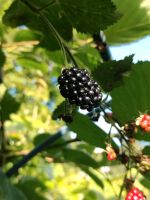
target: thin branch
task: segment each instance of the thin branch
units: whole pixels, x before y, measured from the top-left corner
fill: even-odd
[[[56,142],[59,138],[63,136],[63,133],[60,131],[58,132],[52,136],[51,136],[47,139],[32,150],[25,156],[19,161],[15,164],[14,165],[14,166],[7,171],[6,174],[7,177],[10,177],[18,172],[19,168],[21,168],[23,166],[35,156],[44,149],[48,146],[49,146]]]
[[[116,129],[120,135],[123,140],[124,138],[124,140],[127,144],[128,146],[128,141],[123,134],[121,130],[121,129],[118,128],[115,123],[117,122],[113,121],[113,119],[110,119],[108,115],[105,111],[103,107],[100,105],[100,109],[101,109],[105,116],[106,117],[110,120],[109,121],[114,128],[116,128]]]
[[[123,190],[124,188],[124,184],[127,177],[128,171],[126,171],[125,176],[124,176],[122,184],[119,192],[118,199],[119,200],[121,199]]]
[[[96,48],[100,54],[103,60],[103,61],[107,61],[111,60],[111,56],[110,52],[109,47],[106,42],[106,39],[104,33],[101,31],[98,33],[93,34],[93,39],[96,45]]]

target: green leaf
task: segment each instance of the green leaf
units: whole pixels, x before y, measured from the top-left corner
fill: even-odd
[[[63,151],[63,155],[65,160],[71,162],[73,162],[78,165],[83,165],[95,168],[98,168],[99,166],[99,165],[94,159],[84,152],[82,151],[71,149],[64,149]]]
[[[139,131],[135,134],[135,137],[137,140],[150,141],[150,134],[148,133],[146,133]]]
[[[45,64],[35,59],[27,57],[22,57],[21,59],[21,57],[17,59],[17,63],[23,67],[28,68],[36,69],[37,71],[37,69],[40,70],[45,73],[48,71],[48,66]]]
[[[142,151],[144,155],[150,155],[150,146],[146,146],[143,150],[144,151]]]
[[[17,186],[22,192],[26,194],[27,198],[30,200],[45,200],[48,198],[44,198],[42,195],[42,193],[44,193],[45,188],[46,188],[44,184],[42,182],[35,178],[29,177],[25,177],[23,178],[22,178],[18,184],[17,185]]]
[[[98,51],[94,48],[87,45],[86,46],[80,47],[74,55],[80,64],[81,66],[85,66],[89,68],[91,70],[93,70],[97,64],[100,59],[100,57]]]
[[[92,145],[97,146],[103,148],[105,148],[106,147],[105,142],[107,135],[105,132],[96,125],[86,116],[82,114],[78,113],[76,113],[73,122],[70,124],[68,124],[68,127],[77,134],[78,138]]]
[[[97,81],[106,92],[110,92],[113,88],[118,87],[123,81],[123,76],[125,76],[127,72],[131,69],[131,65],[133,60],[133,55],[126,57],[122,60],[116,61],[115,60],[102,63],[92,72],[93,75],[95,80],[97,80]]]
[[[59,116],[63,113],[64,113],[65,103],[65,101],[62,101],[64,102],[60,103],[54,111],[52,115],[52,119],[55,120],[57,120]]]
[[[117,6],[117,10],[118,8],[119,12],[123,14],[123,15],[118,22],[108,28],[105,32],[107,39],[108,43],[111,44],[116,45],[125,43],[132,42],[143,37],[147,35],[149,35],[150,26],[150,22],[149,7],[148,1],[138,0],[131,0],[133,1],[127,0],[122,1],[118,0],[113,0],[113,1]],[[147,2],[147,6],[146,4]],[[144,5],[145,3],[145,7]]]
[[[116,10],[116,8],[113,3],[109,0],[83,0],[82,1],[78,0],[74,1],[70,0],[61,0],[60,3],[62,8],[65,12],[66,15],[70,21],[73,27],[77,29],[77,31],[87,33],[92,33],[99,32],[100,29],[103,30],[107,28],[107,26],[111,25],[112,24],[118,20],[120,16]]]
[[[149,189],[150,189],[150,180],[145,179],[141,179],[143,180],[140,180],[140,183],[145,187]]]
[[[55,37],[54,35],[43,22],[37,13],[33,13],[30,8],[27,7],[24,3],[19,0],[15,0],[11,5],[3,17],[3,21],[7,26],[16,27],[21,25],[25,25],[29,28],[34,31],[36,30],[42,33],[41,41],[41,45],[47,48],[48,49],[55,50],[59,48],[60,48],[58,42]],[[68,20],[64,14],[60,9],[59,3],[48,7],[45,12],[46,17],[47,17],[56,29],[64,39],[68,41],[72,38],[72,27],[68,21]],[[37,8],[40,6],[42,7],[46,5],[44,1],[42,5],[41,4],[38,6],[36,1],[34,6]],[[31,4],[35,1],[27,1]]]
[[[36,136],[35,137],[33,141],[34,145],[37,146],[42,143],[50,137],[50,134],[46,133],[41,133],[43,134],[40,134]]]
[[[16,99],[7,92],[9,91],[6,91],[1,101],[1,105],[0,106],[2,113],[2,118],[4,121],[9,119],[10,118],[10,114],[17,112],[20,106],[20,103],[16,101]]]
[[[6,57],[2,49],[0,47],[0,70],[2,68],[5,63],[6,59]]]
[[[44,142],[46,140],[51,136],[49,133],[43,133],[41,134],[40,134],[36,136],[35,137],[33,141],[34,145],[37,146]],[[62,144],[65,140],[63,138],[59,138],[59,140],[58,138],[54,145]],[[46,148],[44,149],[46,149],[50,148],[48,147]],[[51,144],[50,145],[51,147]]]
[[[144,173],[141,174],[145,177],[143,178],[146,178],[148,180],[150,180],[150,172],[146,172]]]
[[[41,36],[38,32],[29,30],[19,30],[16,34],[14,38],[14,40],[15,42],[28,41],[40,40],[42,35]]]
[[[111,93],[112,99],[112,108],[114,117],[123,125],[125,123],[138,117],[140,112],[143,113],[150,110],[150,94],[149,90],[150,86],[150,80],[149,76],[150,72],[150,62],[140,62],[138,63],[133,65],[132,70],[130,74],[130,76],[126,77],[123,78],[123,85],[114,89]]]
[[[104,185],[101,179],[89,168],[85,167],[81,167],[81,169],[91,177],[95,182],[95,183],[103,189],[104,187]]]
[[[3,173],[0,170],[0,199],[3,200],[19,200],[19,199],[23,200],[27,200],[26,196],[18,189],[14,186],[10,184],[10,183]]]

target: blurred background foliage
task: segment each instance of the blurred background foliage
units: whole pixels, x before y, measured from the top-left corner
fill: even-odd
[[[66,124],[60,120],[54,120],[52,116],[54,111],[63,100],[58,90],[57,79],[64,65],[64,60],[62,51],[52,33],[49,32],[43,22],[20,0],[0,0],[0,33],[1,43],[0,64],[1,76],[0,93],[1,107],[5,124],[5,139],[6,150],[1,157],[4,172],[6,171],[23,156],[46,138],[60,130],[66,133],[53,147],[47,149],[39,154],[27,163],[24,167],[19,170],[18,174],[11,178],[11,184],[4,176],[2,172],[0,174],[0,199],[13,200],[19,199],[28,200],[93,200],[116,200],[118,194],[122,183],[125,172],[125,166],[118,161],[107,161],[106,156],[102,149],[105,149],[106,132],[102,130],[102,124],[95,125],[89,118],[77,113],[73,123],[66,126]],[[136,0],[112,1],[95,0],[94,2],[90,0],[74,1],[69,0],[55,1],[36,1],[32,0],[27,2],[32,2],[37,8],[41,8],[50,3],[50,6],[45,8],[44,13],[66,42],[79,65],[87,68],[93,73],[93,77],[102,84],[104,93],[109,91],[112,98],[112,106],[115,117],[119,120],[121,124],[138,116],[139,112],[145,112],[145,110],[150,108],[149,101],[149,63],[132,64],[131,57],[126,58],[118,64],[118,61],[110,61],[109,65],[114,67],[114,71],[120,68],[120,63],[126,66],[124,71],[134,68],[131,78],[122,76],[117,79],[117,84],[113,73],[109,73],[102,64],[102,60],[93,43],[92,34],[99,31],[99,29],[104,30],[109,45],[124,44],[135,41],[149,34],[150,32],[150,5],[148,1]],[[143,190],[149,199],[150,195],[148,191],[150,187],[149,174],[146,174],[146,178],[139,174],[135,184]],[[149,136],[142,136],[135,144],[135,146],[140,144],[142,149],[141,139],[149,142]],[[76,136],[78,134],[79,141],[66,143],[64,142],[73,140]],[[106,78],[112,81],[113,88],[109,88]],[[142,70],[143,75],[139,82],[134,80],[139,80],[137,73],[141,73]],[[136,171],[134,168],[131,173],[136,176]],[[130,99],[125,94],[130,93]],[[139,96],[142,97],[139,103]],[[143,143],[145,148],[147,143]],[[145,86],[144,80],[148,85]]]

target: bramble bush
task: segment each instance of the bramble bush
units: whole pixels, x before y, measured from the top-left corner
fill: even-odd
[[[121,45],[133,42],[149,35],[150,26],[149,3],[145,0],[122,1],[116,0],[75,0],[38,0],[1,0],[0,7],[0,36],[1,40],[0,49],[0,171],[0,199],[7,200],[46,200],[50,199],[61,200],[96,200],[100,199],[115,200],[145,200],[150,198],[149,190],[150,186],[150,148],[149,144],[150,138],[150,95],[149,91],[150,85],[150,63],[146,61],[133,62],[134,55],[129,55],[118,61],[112,59],[109,46]]]

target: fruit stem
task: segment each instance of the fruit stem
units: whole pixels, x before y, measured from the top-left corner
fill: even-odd
[[[112,119],[110,119],[108,115],[105,111],[103,107],[100,105],[100,108],[103,112],[105,116],[112,125],[112,126],[116,128],[116,129],[120,135],[123,140],[124,138],[124,140],[127,144],[128,146],[128,141],[123,134],[121,130],[121,129],[118,128],[115,123],[117,123]]]
[[[64,59],[65,63],[63,64],[67,65],[68,61],[67,63],[67,59],[66,52],[74,64],[76,68],[77,67],[78,67],[77,63],[74,58],[68,47],[65,43],[65,42],[59,34],[55,28],[49,20],[43,13],[42,11],[44,10],[42,9],[43,10],[38,9],[25,0],[20,0],[35,13],[37,14],[38,13],[42,20],[49,29],[52,33],[53,32],[54,35],[58,42],[60,47],[61,47],[64,57]]]

